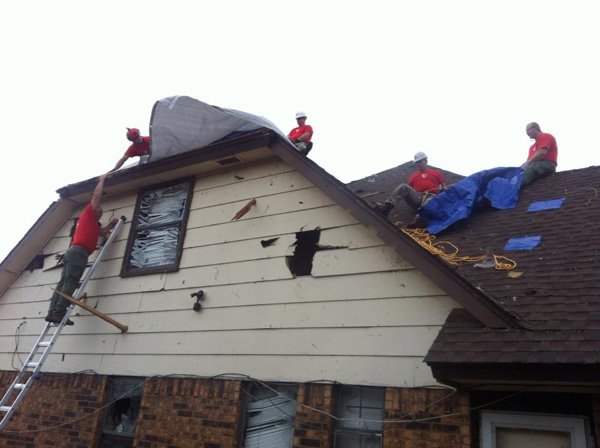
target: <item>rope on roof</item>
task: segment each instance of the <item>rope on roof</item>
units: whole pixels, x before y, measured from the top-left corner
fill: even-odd
[[[483,262],[489,255],[483,255],[474,257],[468,256],[458,256],[459,249],[454,244],[447,241],[441,241],[435,242],[436,236],[429,234],[426,229],[418,228],[414,229],[404,228],[399,228],[422,247],[429,252],[440,257],[449,263],[456,266],[460,263],[474,263]],[[492,254],[495,269],[500,270],[512,270],[518,265],[515,261],[506,257]]]

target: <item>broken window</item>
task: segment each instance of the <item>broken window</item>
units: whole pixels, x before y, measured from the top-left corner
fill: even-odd
[[[123,267],[122,275],[126,276],[162,272],[176,271],[178,267],[190,203],[193,181],[188,180],[143,190],[139,194]]]
[[[143,388],[143,378],[135,377],[109,377],[107,395],[107,402],[110,403],[106,409],[99,448],[126,448],[133,447],[133,440],[135,431],[135,427],[141,406],[141,400]]]
[[[384,412],[385,390],[382,388],[341,385],[336,390],[336,416],[340,420],[336,420],[334,436],[334,448],[380,448],[382,444],[382,439]]]
[[[297,387],[293,385],[270,384],[266,385],[254,382],[243,385],[243,390],[246,395],[246,409],[245,418],[246,424],[244,448],[277,447],[292,447],[293,442]]]

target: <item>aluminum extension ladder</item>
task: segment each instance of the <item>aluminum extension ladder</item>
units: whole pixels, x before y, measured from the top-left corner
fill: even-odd
[[[72,304],[68,307],[63,319],[59,324],[47,323],[34,346],[14,380],[0,402],[0,414],[5,413],[0,422],[0,430],[2,430],[11,417],[19,403],[23,400],[27,392],[32,385],[34,380],[39,377],[39,373],[66,323],[76,306]],[[90,280],[108,248],[112,243],[121,227],[127,218],[121,216],[111,233],[96,259],[85,275],[79,287],[75,292],[73,297],[78,300],[83,294],[89,280]]]

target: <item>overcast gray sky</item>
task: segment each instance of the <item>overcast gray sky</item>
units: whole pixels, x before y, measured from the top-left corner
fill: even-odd
[[[537,121],[558,139],[560,171],[597,165],[599,147],[595,139],[600,101],[598,57],[600,34],[598,1],[511,0],[333,1],[241,0],[223,1],[102,1],[29,0],[0,2],[0,38],[2,42],[1,113],[3,157],[1,182],[3,211],[0,261],[9,252],[51,202],[57,199],[57,188],[98,175],[110,169],[126,148],[125,127],[139,127],[146,135],[154,101],[168,96],[186,95],[214,105],[241,110],[267,117],[287,133],[295,124],[294,113],[304,110],[315,130],[312,159],[345,183],[409,161],[417,150],[427,152],[431,164],[465,175],[496,166],[518,166],[524,161],[530,141],[525,133],[526,122]]]

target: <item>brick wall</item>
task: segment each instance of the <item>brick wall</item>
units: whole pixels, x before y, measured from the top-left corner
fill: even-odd
[[[36,448],[43,447],[54,447],[87,448],[95,446],[100,434],[103,413],[95,411],[104,404],[105,395],[106,377],[98,375],[75,374],[68,375],[44,373],[33,384],[0,435],[0,446]],[[14,378],[14,372],[0,372],[0,383],[3,394]]]
[[[145,381],[140,414],[137,422],[134,447],[143,448],[156,448],[160,447],[175,448],[236,448],[237,444],[241,406],[240,393],[240,382],[211,379],[169,378],[150,378]]]
[[[298,390],[295,427],[293,448],[330,448],[332,441],[333,419],[325,414],[310,409],[302,405],[306,405],[333,414],[333,385],[329,384],[300,384]]]
[[[438,418],[419,422],[397,423],[384,423],[383,448],[470,448],[470,432],[469,399],[467,394],[458,392],[451,397],[443,400],[436,404],[430,405],[452,392],[448,390],[430,389],[387,388],[385,400],[385,420],[404,419],[411,419],[420,420],[445,414],[462,413],[462,415]]]

